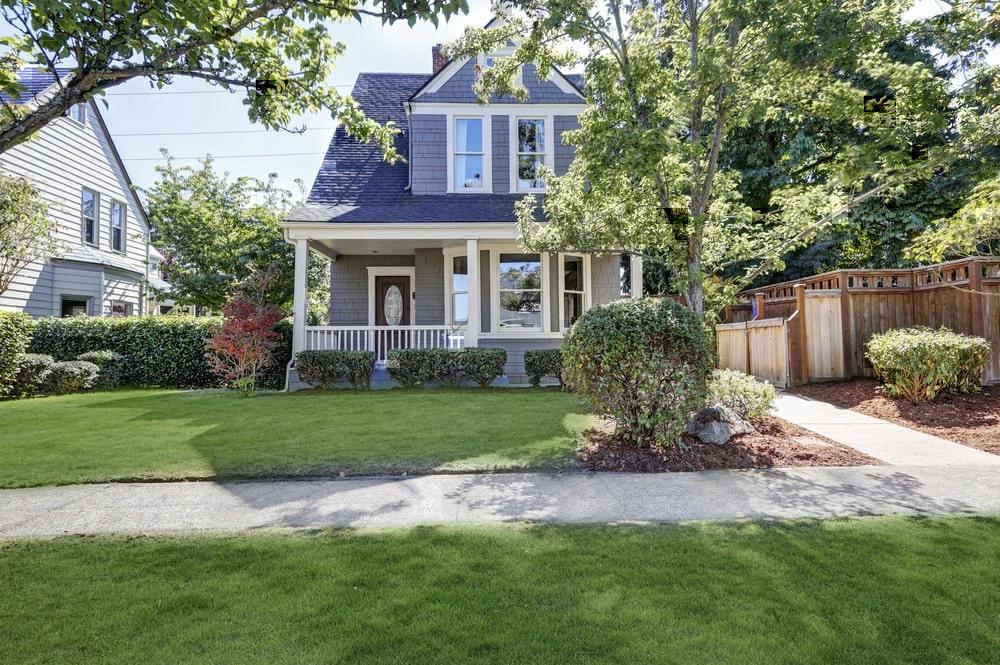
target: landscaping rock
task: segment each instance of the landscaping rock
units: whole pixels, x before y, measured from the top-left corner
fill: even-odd
[[[695,414],[685,429],[685,433],[705,443],[718,445],[722,445],[728,442],[732,436],[753,432],[754,428],[746,421],[742,419],[731,409],[721,404],[711,407],[702,409]]]

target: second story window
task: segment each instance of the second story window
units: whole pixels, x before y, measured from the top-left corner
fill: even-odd
[[[111,244],[112,250],[118,252],[125,252],[125,218],[126,216],[124,204],[117,201],[112,201],[111,206],[111,222],[110,226]]]
[[[84,243],[91,245],[98,245],[98,205],[99,207],[98,195],[94,192],[84,189],[82,192],[81,207],[82,227],[82,239]]]
[[[546,183],[540,178],[539,168],[545,164],[546,150],[545,121],[539,118],[518,118],[517,123],[517,188],[521,190],[544,189]]]
[[[70,118],[82,124],[86,124],[87,110],[86,105],[81,103],[74,105],[67,111]]]
[[[465,118],[459,117],[454,119],[454,187],[456,191],[482,191],[485,186],[483,127],[484,123],[483,118]]]

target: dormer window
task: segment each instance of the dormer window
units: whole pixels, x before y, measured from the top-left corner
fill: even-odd
[[[71,106],[67,113],[71,119],[82,124],[86,124],[86,120],[87,114],[86,105],[81,103]]]
[[[539,118],[517,118],[517,189],[522,190],[540,190],[545,188],[545,184],[540,175],[539,167],[546,165],[547,141],[546,134],[545,119]]]
[[[484,117],[479,117],[454,117],[453,160],[453,186],[455,192],[481,192],[487,188],[487,174],[485,170],[484,131]]]

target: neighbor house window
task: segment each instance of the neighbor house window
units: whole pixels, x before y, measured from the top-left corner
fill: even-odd
[[[125,224],[126,210],[124,204],[117,201],[112,201],[111,206],[111,245],[113,250],[117,252],[124,252],[125,248]]]
[[[499,328],[504,331],[541,330],[542,326],[542,262],[539,254],[500,253],[498,265],[499,305]]]
[[[121,317],[132,316],[133,312],[133,307],[132,303],[120,301],[113,301],[111,304],[111,317]]]
[[[454,186],[457,191],[480,191],[485,187],[483,118],[460,118],[454,118]]]
[[[451,259],[452,265],[450,290],[451,306],[451,325],[468,324],[468,261],[467,256],[456,256]]]
[[[517,188],[521,190],[530,189],[544,189],[545,185],[538,168],[544,166],[546,153],[546,136],[544,119],[536,118],[518,118],[517,123]]]
[[[98,245],[98,212],[99,202],[98,195],[91,191],[84,189],[82,192],[81,209],[82,219],[82,238],[84,243],[91,245]]]
[[[70,118],[82,124],[86,123],[87,112],[85,104],[77,104],[70,107],[68,114]]]

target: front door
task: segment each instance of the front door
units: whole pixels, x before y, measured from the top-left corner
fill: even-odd
[[[410,277],[405,275],[395,275],[393,276],[375,276],[375,326],[410,326]],[[385,358],[386,351],[393,348],[407,348],[407,331],[380,331],[376,330],[376,351],[380,360]]]

